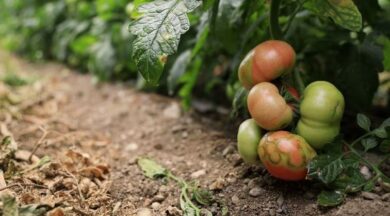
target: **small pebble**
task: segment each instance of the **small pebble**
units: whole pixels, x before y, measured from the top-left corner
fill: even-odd
[[[220,178],[219,178],[213,182],[209,187],[210,190],[221,190],[225,187],[225,183],[224,179]]]
[[[132,143],[128,144],[125,148],[126,151],[136,151],[138,149],[138,145],[135,143]]]
[[[264,189],[263,189],[259,187],[255,187],[253,188],[249,191],[249,195],[253,197],[257,197],[264,193]]]
[[[202,169],[203,170],[199,170],[191,174],[191,178],[194,178],[195,179],[200,177],[206,174],[206,170]]]
[[[165,197],[161,194],[157,194],[157,195],[153,197],[152,201],[155,202],[160,202],[160,203],[165,200]]]
[[[240,200],[238,196],[237,195],[233,195],[231,199],[232,201],[235,205],[239,205]]]
[[[363,166],[360,168],[360,172],[366,180],[368,180],[372,178],[372,176],[371,172],[367,166]]]
[[[158,210],[159,209],[161,204],[158,202],[153,202],[151,206],[153,208],[151,209]]]
[[[390,201],[390,193],[387,193],[383,195],[382,194],[381,199],[384,201]]]
[[[177,208],[178,207],[169,206],[166,211],[167,215],[170,216],[179,216],[183,215],[182,211]]]
[[[284,197],[282,193],[278,198],[277,200],[277,204],[280,209],[283,205],[284,203]]]
[[[153,216],[153,214],[151,210],[147,208],[142,208],[137,211],[137,216]]]
[[[234,148],[232,145],[228,145],[223,151],[222,154],[224,157],[228,155],[229,154],[233,153],[235,149]]]
[[[276,214],[276,213],[275,209],[270,209],[269,211],[269,215],[271,216],[275,216]]]
[[[243,160],[239,154],[235,153],[236,154],[232,154],[227,157],[228,161],[232,163],[234,167],[236,167],[242,164],[243,162]]]
[[[362,192],[362,194],[360,194],[364,197],[363,198],[370,200],[375,200],[380,199],[379,195],[375,194],[376,193],[366,192]]]
[[[304,195],[305,198],[310,200],[315,198],[315,194],[311,191],[309,190],[305,192]]]
[[[163,116],[170,119],[176,119],[180,118],[182,113],[181,112],[181,108],[179,104],[177,103],[171,103],[170,105],[166,107],[163,111]]]

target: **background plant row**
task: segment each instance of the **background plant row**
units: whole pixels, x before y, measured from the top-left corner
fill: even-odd
[[[0,40],[3,47],[24,55],[34,60],[53,59],[66,63],[83,71],[92,71],[99,80],[135,80],[139,88],[153,90],[165,94],[178,95],[182,100],[184,106],[188,107],[194,96],[209,99],[215,103],[233,104],[235,111],[245,106],[245,92],[238,83],[236,71],[243,56],[257,44],[270,38],[268,17],[270,12],[269,1],[263,0],[252,1],[238,0],[204,0],[202,5],[189,14],[190,30],[182,36],[176,53],[168,57],[163,73],[158,86],[147,84],[137,70],[135,62],[132,58],[134,36],[129,33],[129,24],[143,16],[138,11],[139,6],[151,0],[115,0],[111,1],[101,0],[2,0],[0,4]],[[379,85],[378,73],[390,68],[390,15],[388,8],[379,5],[379,1],[353,0],[362,15],[362,27],[355,32],[334,24],[335,20],[315,15],[316,10],[310,10],[308,3],[313,4],[313,0],[283,1],[279,19],[284,35],[284,39],[291,43],[298,53],[296,70],[304,84],[317,80],[327,80],[335,84],[345,95],[348,110],[357,111],[366,111],[371,107],[373,97]]]

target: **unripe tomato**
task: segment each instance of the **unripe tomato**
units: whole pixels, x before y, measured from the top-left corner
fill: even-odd
[[[269,40],[258,45],[254,50],[252,72],[253,84],[270,81],[275,79],[290,72],[295,64],[296,54],[293,48],[287,43],[283,41],[273,40]]]
[[[270,174],[275,177],[283,180],[292,181],[304,180],[307,174],[307,169],[306,167],[309,161],[317,155],[314,149],[306,142],[304,138],[286,131],[268,132],[261,140],[258,149],[259,156],[262,162]]]
[[[251,164],[256,164],[260,163],[259,156],[258,158],[257,150],[262,134],[261,130],[253,119],[249,119],[240,124],[237,137],[238,143],[238,150],[240,155],[246,163]]]
[[[245,57],[242,61],[239,67],[239,71],[238,76],[241,83],[246,89],[250,89],[253,85],[252,72],[252,67],[254,50],[251,50]]]
[[[252,117],[260,127],[269,130],[277,130],[283,128],[287,126],[292,122],[293,116],[292,108],[288,105],[283,97],[279,93],[279,91],[276,86],[271,83],[267,82],[263,82],[256,85],[252,88],[248,95],[247,101],[248,109]]]
[[[297,126],[297,133],[304,138],[313,147],[317,149],[322,148],[325,144],[329,143],[339,134],[340,128],[340,123],[343,115],[345,104],[344,98],[341,92],[331,83],[324,81],[316,81],[307,86],[303,94],[303,98],[300,105],[300,111],[301,117]]]

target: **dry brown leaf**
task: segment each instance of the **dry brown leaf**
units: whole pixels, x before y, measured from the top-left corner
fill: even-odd
[[[79,170],[80,175],[90,178],[92,178],[105,179],[103,171],[97,167],[93,166],[89,166],[91,167],[82,168],[84,169]]]
[[[65,214],[61,208],[57,208],[53,210],[52,210],[46,214],[48,215],[46,216],[65,216]]]

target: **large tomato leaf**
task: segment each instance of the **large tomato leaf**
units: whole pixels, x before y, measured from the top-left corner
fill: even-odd
[[[332,182],[343,172],[344,166],[343,162],[342,162],[341,158],[329,155],[320,155],[316,157],[309,163],[308,170],[308,177],[319,180],[325,184],[328,184]]]
[[[334,22],[344,28],[348,29],[352,31],[359,31],[362,27],[362,18],[361,14],[359,10],[352,0],[309,0],[303,5],[308,9],[314,13],[320,16],[327,17],[331,18]]]
[[[383,53],[380,47],[375,44],[367,42],[362,43],[364,44],[358,46],[348,45],[344,46],[344,51],[339,50],[348,57],[344,59],[344,63],[340,66],[336,74],[334,81],[336,85],[342,92],[346,101],[348,109],[351,109],[355,111],[365,111],[371,106],[373,97],[379,85],[379,80],[378,73],[383,71]]]
[[[190,22],[187,13],[191,12],[201,4],[201,1],[195,0],[170,0],[166,1],[162,0],[158,0],[153,2],[147,3],[139,7],[138,11],[141,15],[138,20],[137,20],[130,25],[130,31],[136,38],[133,42],[133,54],[132,56],[137,66],[138,70],[148,82],[155,83],[158,81],[161,75],[168,56],[175,53],[177,50],[181,35],[188,31],[190,27]]]

